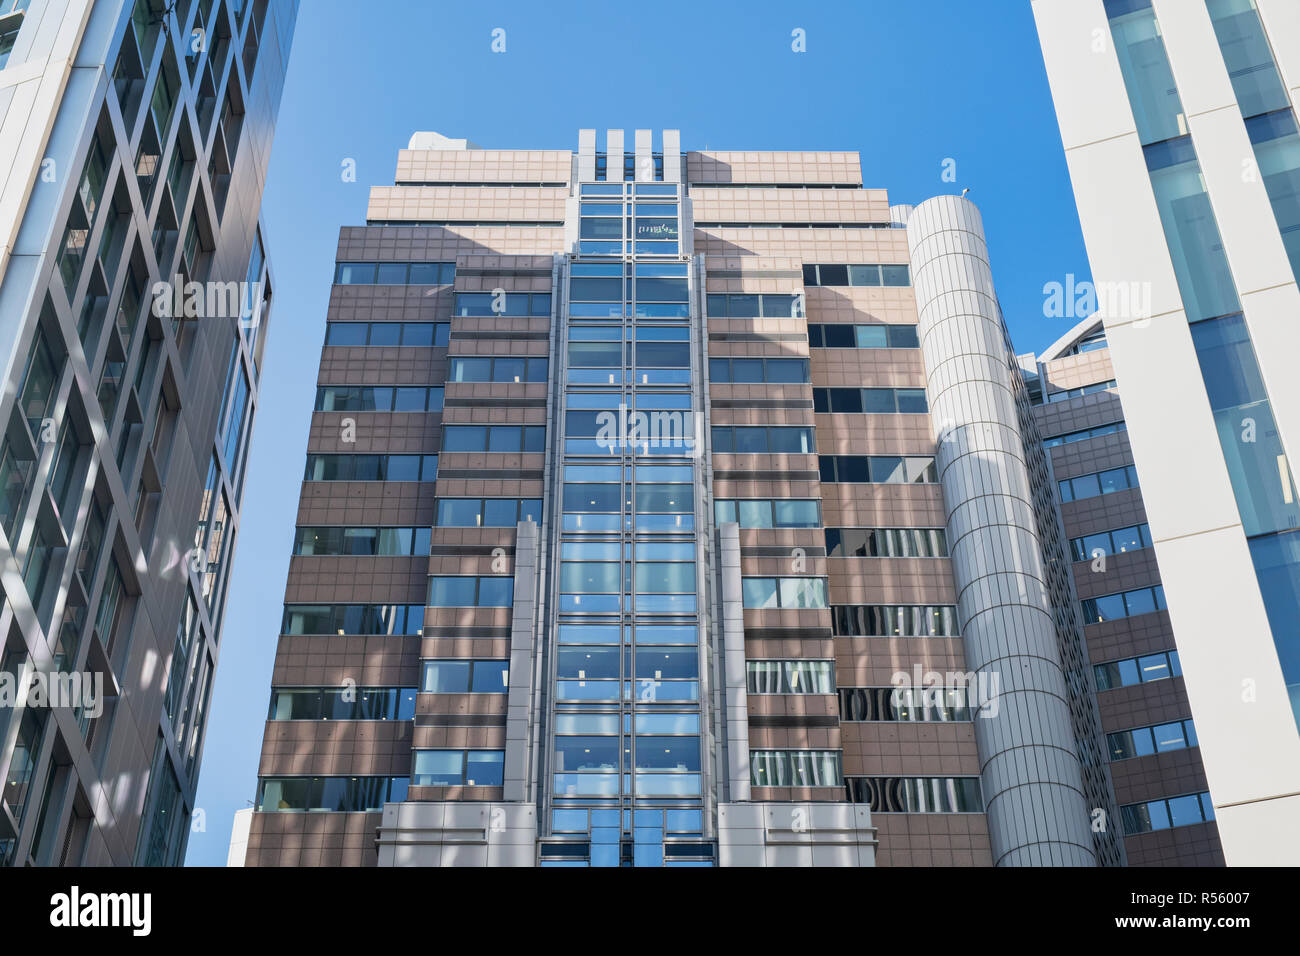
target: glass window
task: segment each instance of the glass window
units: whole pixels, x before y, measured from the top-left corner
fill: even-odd
[[[819,279],[819,284],[823,286],[845,286],[849,285],[848,267],[845,265],[829,264],[818,265]]]
[[[429,594],[429,605],[433,607],[471,607],[475,605],[477,578],[456,576],[430,577]]]
[[[1170,798],[1168,802],[1169,817],[1171,826],[1180,826],[1203,822],[1199,796],[1194,794]]]
[[[877,286],[881,285],[880,265],[852,265],[848,267],[850,283],[855,286]]]
[[[1254,0],[1207,0],[1207,6],[1231,82],[1243,116],[1250,117],[1277,110],[1289,109],[1290,104],[1259,16]]]
[[[435,285],[449,283],[452,279],[451,275],[444,275],[444,270],[449,272],[454,270],[454,265],[449,263],[411,263],[408,281],[414,285]]]
[[[377,275],[376,280],[377,284],[405,284],[407,280],[408,266],[404,263],[379,263],[377,267]]]
[[[1141,144],[1148,144],[1171,139],[1187,133],[1187,125],[1177,87],[1166,53],[1160,29],[1150,3],[1130,0],[1106,0],[1106,7],[1115,46]]]
[[[1192,335],[1244,529],[1248,537],[1300,526],[1300,502],[1242,315],[1235,315],[1192,325]],[[1251,427],[1253,441],[1240,441],[1243,428]]]
[[[1240,306],[1215,217],[1190,136],[1146,147],[1147,164],[1188,321],[1194,322],[1238,312]]]
[[[1295,622],[1300,620],[1300,530],[1252,539],[1248,542],[1284,678],[1298,723],[1300,723],[1300,642],[1295,639]]]
[[[743,607],[748,608],[778,608],[777,597],[777,583],[775,579],[746,577],[742,579]]]
[[[409,347],[433,347],[435,343],[435,323],[403,323],[401,327],[401,345]],[[446,345],[445,339],[441,344]]]
[[[472,662],[467,660],[423,661],[423,677],[420,689],[422,693],[465,693],[469,687]]]
[[[412,777],[412,786],[447,786],[460,785],[464,779],[464,752],[448,750],[416,750],[414,756],[414,765]]]
[[[882,325],[859,325],[854,327],[855,341],[856,348],[886,348],[889,344],[887,327]]]
[[[482,451],[486,450],[487,430],[486,426],[444,426],[443,431],[443,451]]]
[[[1125,592],[1126,612],[1128,616],[1154,612],[1156,608],[1154,594],[1149,588]]]
[[[366,346],[368,326],[364,323],[352,323],[332,322],[328,325],[326,345],[331,346]]]
[[[886,264],[881,266],[883,285],[900,287],[910,285],[909,265],[890,265]]]
[[[373,284],[375,280],[376,268],[375,263],[339,263],[336,269],[336,284]]]

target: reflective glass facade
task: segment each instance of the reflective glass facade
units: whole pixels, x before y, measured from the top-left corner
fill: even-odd
[[[559,434],[560,466],[554,503],[560,516],[553,626],[553,690],[548,805],[550,841],[542,835],[541,865],[695,865],[712,862],[713,849],[703,838],[708,771],[702,751],[701,662],[701,522],[699,318],[689,264],[678,256],[681,230],[679,186],[671,183],[579,183],[580,252],[565,269],[562,427]]]

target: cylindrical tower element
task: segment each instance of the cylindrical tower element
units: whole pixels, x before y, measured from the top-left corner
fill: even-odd
[[[972,202],[947,195],[921,203],[906,218],[930,411],[938,439],[937,466],[943,494],[967,666],[992,697],[974,721],[994,862],[998,865],[1096,865],[1077,747],[1073,731],[1011,379],[1014,369],[994,288],[980,214]]]

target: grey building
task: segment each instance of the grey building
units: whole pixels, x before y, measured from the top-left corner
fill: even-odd
[[[190,828],[230,563],[233,554],[273,289],[258,213],[298,4],[292,0],[7,0],[0,4],[0,430],[0,690],[0,865],[170,865],[182,860]]]

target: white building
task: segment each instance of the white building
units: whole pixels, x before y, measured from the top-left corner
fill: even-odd
[[[1300,153],[1294,105],[1300,86],[1300,5],[1293,0],[1034,0],[1033,6],[1094,278],[1101,290],[1142,284],[1150,310],[1105,315],[1105,324],[1182,666],[1228,864],[1293,864],[1300,846],[1300,513],[1286,450],[1300,449],[1300,378],[1294,371],[1300,348],[1300,208],[1296,206]]]

